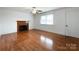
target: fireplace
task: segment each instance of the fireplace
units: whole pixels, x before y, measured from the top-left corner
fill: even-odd
[[[29,23],[26,21],[17,21],[17,32],[28,31],[29,29]]]
[[[24,31],[28,30],[28,29],[27,25],[20,25],[19,27],[19,31]]]

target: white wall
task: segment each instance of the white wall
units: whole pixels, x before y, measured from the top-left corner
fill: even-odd
[[[34,27],[37,29],[39,29],[47,31],[56,33],[65,35],[65,27],[64,29],[65,21],[65,9],[59,9],[57,10],[51,11],[44,13],[43,13],[39,15],[40,14],[33,16],[35,17],[34,21],[35,23],[34,22]],[[46,14],[53,14],[54,16],[54,25],[41,25],[40,22],[40,17],[41,15],[45,15]]]
[[[33,27],[33,18],[31,13],[27,11],[26,12],[15,10],[10,9],[12,8],[8,9],[10,8],[0,8],[0,13],[1,11],[0,16],[0,21],[2,24],[1,28],[2,26],[2,33],[0,34],[5,34],[15,32],[17,31],[17,25],[16,21],[20,19],[22,19],[28,21],[29,19],[29,23],[30,27],[28,28],[32,29]],[[2,18],[2,19],[1,20],[1,18]]]
[[[0,25],[0,37],[1,35],[1,23]]]
[[[1,22],[3,17],[2,16],[3,14],[1,8],[0,11],[0,36],[2,33],[2,22]]]
[[[35,15],[34,18],[35,18],[34,20],[35,24],[34,22],[34,28],[43,30],[56,33],[60,34],[65,35],[76,37],[78,37],[79,39],[79,8],[62,8],[55,10],[44,13]],[[40,16],[45,14],[54,14],[54,25],[48,26],[50,25],[41,25],[40,22]],[[65,26],[67,23],[68,27],[66,28]]]

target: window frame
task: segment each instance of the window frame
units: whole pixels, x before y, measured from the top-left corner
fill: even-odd
[[[46,15],[41,15],[40,17],[40,24],[43,25],[54,25],[54,14],[48,14]],[[48,21],[47,16],[50,16],[48,15],[52,15],[52,20],[53,18],[52,23],[43,23],[42,22],[41,18],[42,19],[41,17],[46,17],[46,22]]]

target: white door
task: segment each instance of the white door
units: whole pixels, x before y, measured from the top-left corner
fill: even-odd
[[[66,34],[67,36],[71,36],[74,37],[79,38],[79,8],[77,7],[73,7],[71,8],[66,8],[66,18],[65,16],[66,20],[66,26],[65,24],[66,30]]]

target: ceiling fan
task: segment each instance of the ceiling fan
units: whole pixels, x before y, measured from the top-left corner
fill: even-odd
[[[37,7],[32,7],[32,13],[35,14],[39,14],[43,12],[43,11],[36,8]]]

